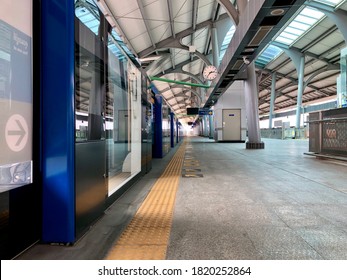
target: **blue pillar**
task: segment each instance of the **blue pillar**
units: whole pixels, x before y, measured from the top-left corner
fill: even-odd
[[[156,158],[162,158],[163,156],[163,146],[162,125],[163,118],[162,111],[162,96],[158,95],[155,95],[154,101],[155,99],[154,110],[154,134],[153,153],[153,157]]]
[[[175,135],[174,134],[175,131],[174,126],[174,113],[172,112],[170,112],[170,141],[171,147],[172,149],[175,145],[174,140]]]
[[[41,90],[42,104],[42,166],[43,204],[42,238],[43,242],[71,243],[75,241],[75,188],[74,179],[75,175],[74,164],[75,133],[74,112],[74,14],[74,1],[66,0],[57,1],[53,0],[42,0],[42,13],[41,24],[42,28],[41,47],[41,76],[42,86]]]

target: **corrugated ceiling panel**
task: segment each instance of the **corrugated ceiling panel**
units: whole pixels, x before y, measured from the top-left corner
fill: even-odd
[[[190,45],[191,43],[191,35],[184,37],[181,41],[183,45]]]
[[[289,84],[290,83],[292,82],[287,79],[283,78],[279,80],[278,79],[276,85],[276,89],[277,89]]]
[[[112,11],[113,15],[117,17],[127,17],[130,12],[131,14],[134,10],[138,9],[138,5],[136,0],[118,1],[109,0],[105,0],[105,1],[108,6]]]
[[[333,51],[332,51],[326,54],[325,55],[326,58],[329,59],[336,58],[334,57],[340,56],[340,50],[338,49]],[[339,42],[335,43],[338,45],[343,42],[344,44],[344,41]]]
[[[312,84],[315,84],[319,83],[321,87],[322,86],[324,87],[328,85],[335,84],[336,84],[336,78],[339,74],[339,72],[333,71],[328,71],[326,72],[321,74],[316,77],[312,80]]]
[[[174,95],[178,94],[182,92],[182,88],[174,88],[170,91],[172,91]]]
[[[322,61],[316,60],[313,61],[315,62],[309,65],[310,66],[305,67],[305,75],[306,75],[326,66],[326,63]]]
[[[183,55],[189,54],[188,53],[188,51],[187,50],[179,49],[175,49],[175,58],[179,58]]]
[[[152,36],[155,43],[157,43],[171,36],[172,35],[170,25],[169,23],[164,23],[160,25],[159,25],[151,31]]]
[[[336,33],[325,38],[317,44],[316,44],[311,48],[308,50],[316,54],[320,54],[324,53],[335,46],[336,46],[336,42],[341,42],[342,37],[340,34]]]
[[[166,1],[152,1],[152,2],[144,7],[146,17],[150,30],[154,29],[159,26],[165,23],[169,23],[169,15],[167,3]]]
[[[139,9],[137,9],[127,15],[127,17],[121,18],[118,19],[118,22],[124,32],[129,40],[131,40],[142,34],[147,32],[146,28]]]
[[[288,99],[289,98],[284,96],[280,96],[276,98],[276,103],[283,102],[283,101],[287,101]]]
[[[198,60],[191,63],[184,67],[185,70],[188,71],[192,72],[195,75],[199,75],[200,73],[201,67],[202,69],[202,64],[201,60]]]
[[[215,1],[213,0],[200,0],[199,3],[198,15],[197,20],[198,23],[208,20],[212,17],[211,16],[214,4]]]
[[[289,86],[281,91],[285,94],[291,94],[292,97],[296,96],[298,94],[296,93],[298,86],[295,84],[291,86]],[[294,94],[295,91],[295,96]]]
[[[310,39],[307,39],[306,36],[302,38],[296,42],[293,46],[299,49],[303,49],[304,48],[308,45],[314,40]]]
[[[286,60],[288,59],[287,55],[283,53],[278,57],[278,58],[270,62],[266,67],[266,68],[271,70],[275,68]]]
[[[330,19],[326,17],[327,18],[325,18],[320,22],[318,26],[322,28],[326,28],[329,29],[335,26],[335,25]]]
[[[177,22],[175,19],[175,29],[176,33],[178,33],[187,29],[191,27],[191,17],[189,12],[188,14],[184,15],[178,19],[177,18]]]
[[[199,52],[203,53],[205,49],[205,46],[208,34],[208,28],[203,28],[205,29],[198,30],[195,34],[195,40],[194,44]]]
[[[147,32],[129,41],[134,48],[136,52],[138,52],[145,48],[152,46],[150,39]]]
[[[178,64],[182,62],[187,61],[189,58],[189,52],[183,51],[181,52],[177,54],[176,53],[175,60],[176,64]]]
[[[173,105],[177,103],[176,99],[171,99],[167,101],[170,105]]]
[[[175,29],[176,33],[177,33],[191,27],[192,23],[192,15],[193,1],[191,0],[175,0],[173,1],[172,2],[173,9],[173,13],[175,24]]]
[[[192,10],[193,4],[193,0],[172,0],[173,11],[173,15],[175,19],[182,14]]]
[[[270,94],[268,90],[261,90],[259,93],[259,98],[262,98],[266,96],[270,96]]]
[[[279,69],[279,72],[285,75],[286,75],[296,69],[295,68],[295,67],[292,61],[289,62],[289,63]]]
[[[154,81],[152,82],[158,90],[159,91],[160,91],[168,87],[168,85],[164,83],[158,81]]]

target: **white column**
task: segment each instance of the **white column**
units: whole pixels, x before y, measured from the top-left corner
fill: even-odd
[[[301,56],[300,58],[300,62],[298,74],[298,86],[297,101],[296,120],[296,128],[300,128],[301,118],[302,102],[302,98],[304,87],[304,76],[305,60],[305,56]]]
[[[260,130],[259,121],[258,95],[258,88],[254,62],[253,62],[248,65],[247,70],[247,74],[248,78],[245,82],[245,97],[246,109],[248,132],[248,141],[246,144],[246,148],[253,149],[259,149],[264,148],[264,143],[261,142]]]
[[[219,65],[219,53],[218,42],[217,29],[215,25],[214,24],[211,30],[212,49],[213,59],[213,65],[216,67],[220,66]]]
[[[269,128],[271,129],[273,127],[272,123],[274,107],[275,96],[276,92],[275,93],[276,79],[276,72],[275,72],[273,73],[272,74],[271,94],[270,103],[269,122]]]

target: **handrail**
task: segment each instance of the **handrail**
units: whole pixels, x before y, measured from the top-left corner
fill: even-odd
[[[328,122],[332,122],[336,121],[334,122],[341,121],[347,121],[347,117],[343,117],[341,118],[334,118],[319,120],[306,121],[305,123],[317,123]]]

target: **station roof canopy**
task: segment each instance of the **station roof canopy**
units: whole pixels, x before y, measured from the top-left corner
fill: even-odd
[[[304,54],[306,63],[305,70],[305,79],[307,85],[303,97],[303,105],[322,99],[336,98],[336,78],[340,72],[340,50],[346,46],[345,38],[333,21],[325,15],[330,11],[347,15],[347,0],[260,0],[256,1],[238,0],[131,0],[124,1],[102,0],[78,0],[77,2],[83,7],[89,4],[97,5],[114,28],[114,35],[127,51],[133,54],[150,77],[162,78],[196,84],[210,84],[202,78],[202,72],[205,66],[213,63],[212,44],[212,29],[216,26],[220,67],[217,81],[212,82],[210,89],[159,81],[152,82],[177,116],[184,122],[194,121],[194,117],[185,115],[187,107],[210,107],[234,80],[241,79],[240,74],[245,66],[240,59],[245,56],[251,61],[255,61],[259,78],[259,109],[261,115],[268,114],[272,73],[276,71],[276,91],[275,110],[281,110],[295,106],[297,93],[297,74],[295,66],[283,49],[287,48]],[[255,47],[255,51],[250,52],[250,39],[260,34],[262,30],[263,36]],[[250,14],[256,10],[253,22],[247,22],[244,18]],[[93,30],[93,19],[89,18],[89,25]],[[282,14],[275,14],[282,10]],[[345,26],[347,21],[345,16]]]

